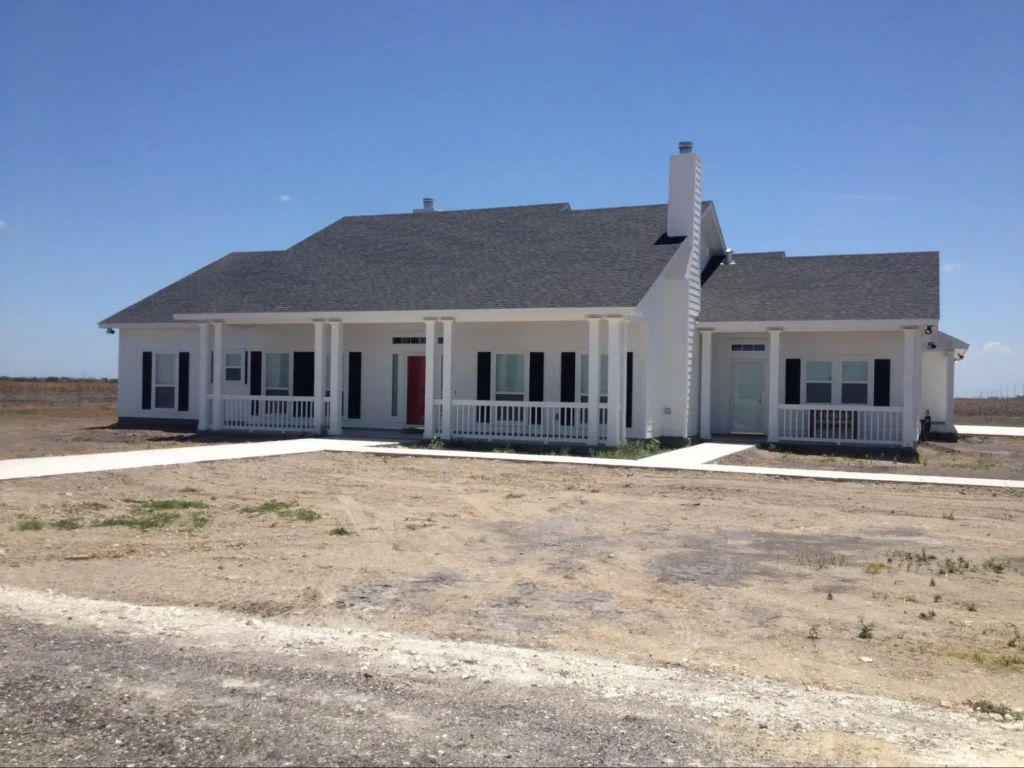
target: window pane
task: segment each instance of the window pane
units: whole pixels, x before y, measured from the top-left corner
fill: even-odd
[[[289,355],[286,353],[267,353],[267,379],[266,386],[269,395],[271,389],[279,390],[287,390],[289,387]],[[282,394],[288,394],[286,391]]]
[[[859,382],[866,383],[868,380],[868,365],[867,361],[844,361],[842,364],[842,378],[843,382]]]
[[[580,387],[581,398],[582,402],[587,402],[587,397],[589,389],[589,354],[581,354]],[[600,395],[607,396],[609,379],[608,354],[602,354],[600,360]]]
[[[173,386],[175,383],[175,355],[171,354],[161,354],[159,353],[155,355],[155,383],[158,385],[164,385]]]
[[[226,356],[226,367],[236,367],[240,368],[242,365],[242,355],[238,353],[228,353]]]
[[[524,393],[524,373],[525,365],[524,354],[496,354],[496,382],[495,386],[496,392],[513,393]]]
[[[606,396],[608,394],[609,376],[608,354],[602,354],[600,362],[600,395]]]
[[[175,408],[175,388],[172,386],[157,386],[155,389],[155,407],[161,409],[171,409]]]
[[[868,401],[868,387],[866,383],[842,383],[842,404],[859,404],[866,405]]]
[[[806,388],[806,402],[813,404],[826,404],[831,403],[832,384],[828,383],[807,383]]]
[[[242,375],[241,368],[236,367],[226,368],[225,377],[227,381],[241,381]]]
[[[832,381],[832,363],[828,361],[808,361],[807,366],[807,381],[828,382]]]

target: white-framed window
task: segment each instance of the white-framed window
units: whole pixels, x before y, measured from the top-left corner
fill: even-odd
[[[580,384],[580,403],[587,403],[589,400],[589,354],[585,353],[580,355],[580,374],[579,378]],[[609,362],[607,353],[600,354],[600,380],[599,403],[608,403],[609,369]]]
[[[290,396],[290,353],[266,353],[266,371],[265,394],[269,396]]]
[[[832,399],[833,366],[831,361],[808,361],[806,365],[805,390],[805,403],[812,404],[831,404]]]
[[[731,346],[731,352],[764,352],[767,346],[763,343],[733,343]]]
[[[869,362],[865,361],[842,361],[841,366],[841,404],[868,405]]]
[[[225,355],[225,370],[224,368],[225,381],[241,382],[243,379],[244,354],[240,352],[227,352]]]
[[[154,385],[153,401],[155,409],[176,409],[177,405],[176,393],[178,353],[162,353],[156,352],[153,356],[154,373],[153,378]]]
[[[525,355],[521,353],[514,354],[496,353],[494,357],[495,363],[495,399],[499,401],[523,401],[525,397],[525,381],[526,377],[525,362]]]

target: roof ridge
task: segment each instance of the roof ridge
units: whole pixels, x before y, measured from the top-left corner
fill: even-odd
[[[476,208],[444,209],[435,209],[429,212],[415,211],[408,211],[372,214],[359,214],[342,216],[341,220],[405,216],[430,217],[438,215],[447,215],[461,213],[476,213],[490,211],[512,211],[532,208],[537,209],[554,209],[571,210],[571,205],[567,202],[557,202],[553,203],[539,203],[503,206],[496,206]]]

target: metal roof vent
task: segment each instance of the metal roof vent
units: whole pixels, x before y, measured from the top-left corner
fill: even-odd
[[[414,213],[428,213],[435,212],[434,203],[434,199],[431,197],[423,197],[423,207],[418,209],[413,210]]]
[[[734,260],[733,256],[734,252],[732,248],[726,248],[725,254],[724,263],[728,265],[734,265]]]
[[[694,147],[694,143],[691,141],[681,141],[678,146],[680,154],[689,154],[693,152]]]

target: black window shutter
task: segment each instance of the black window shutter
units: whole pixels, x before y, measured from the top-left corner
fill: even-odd
[[[544,352],[530,352],[530,359],[529,388],[529,401],[543,401],[544,397]]]
[[[243,353],[244,357],[244,383],[248,383],[249,377],[249,352],[247,351]]]
[[[262,387],[262,351],[251,351],[249,354],[250,363],[249,388],[251,396],[259,396],[263,394]]]
[[[189,411],[189,384],[190,380],[189,369],[189,362],[190,356],[188,352],[179,352],[178,371],[178,411]]]
[[[627,428],[632,428],[633,390],[633,352],[627,352],[626,367],[626,405],[625,422]]]
[[[477,400],[491,400],[491,352],[478,352],[477,367]],[[484,422],[490,422],[490,407],[477,406],[477,421]]]
[[[348,388],[348,411],[347,415],[349,419],[359,419],[361,412],[361,352],[354,351],[349,353]]]
[[[151,409],[152,405],[152,352],[143,352],[142,361],[142,409],[147,410]]]
[[[874,371],[874,406],[882,407],[886,407],[890,406],[890,397],[891,361],[888,359],[878,359],[874,361],[875,366]]]
[[[563,352],[561,356],[560,402],[575,402],[576,398],[575,367],[575,352]]]
[[[785,364],[785,391],[784,403],[788,405],[799,405],[801,400],[800,382],[801,374],[801,360],[798,358],[788,358]]]

